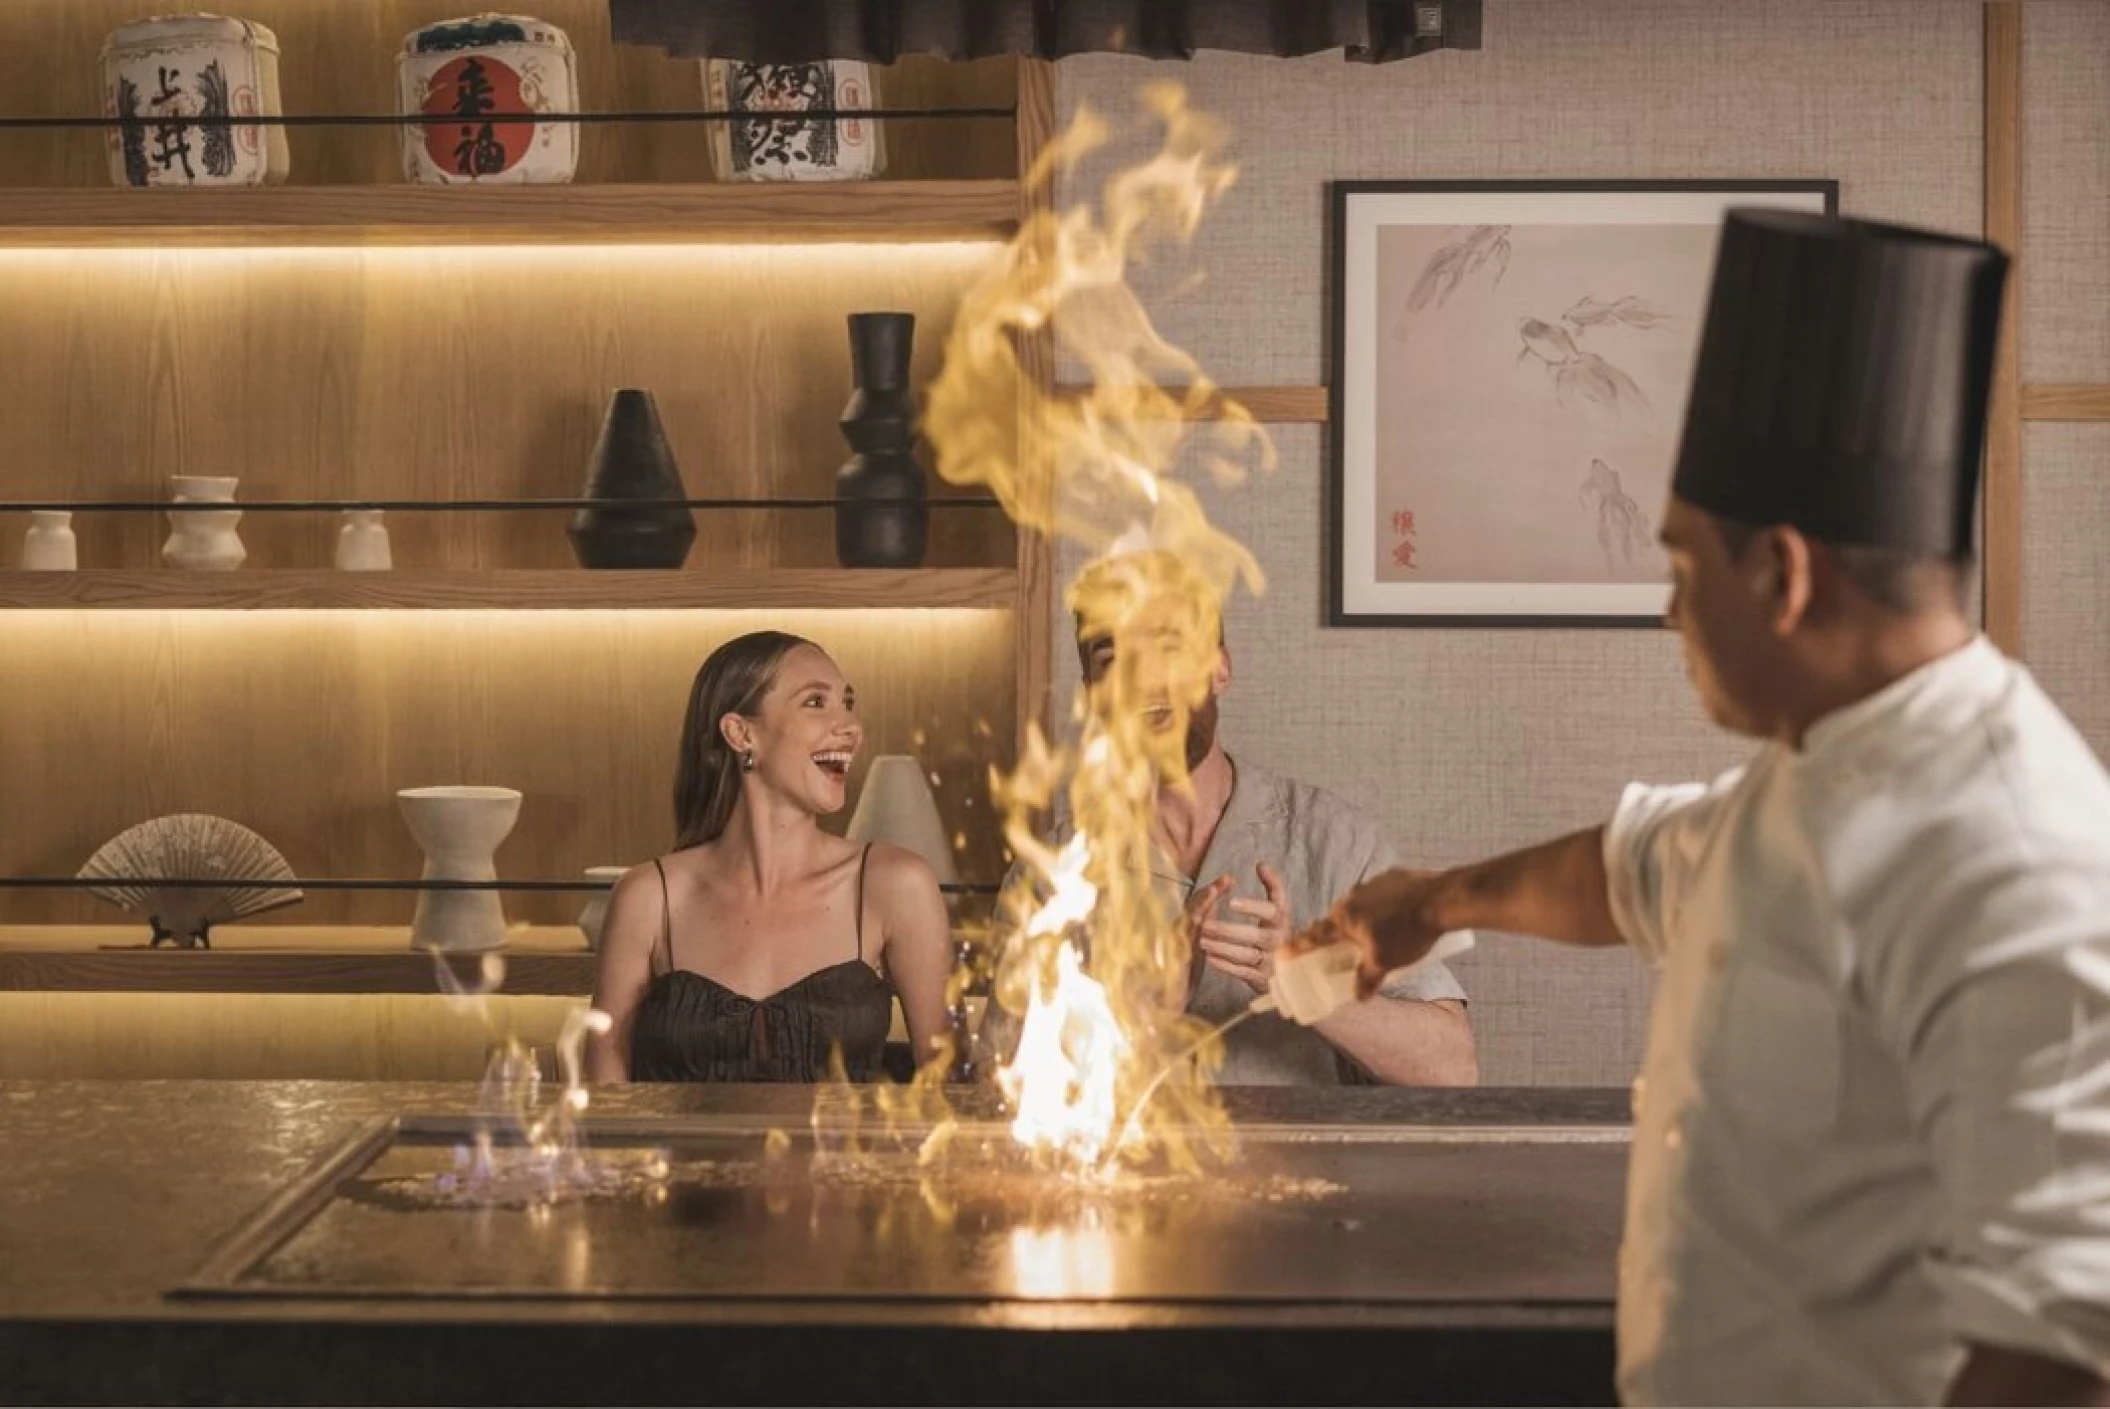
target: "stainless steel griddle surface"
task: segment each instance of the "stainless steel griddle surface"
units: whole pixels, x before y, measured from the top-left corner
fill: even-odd
[[[408,1118],[371,1125],[325,1157],[222,1244],[184,1290],[229,1297],[598,1298],[967,1302],[1462,1303],[1608,1303],[1627,1143],[1616,1129],[1373,1125],[1241,1126],[1236,1160],[1208,1177],[1142,1179],[1094,1190],[1022,1165],[999,1127],[974,1127],[929,1171],[900,1151],[845,1162],[801,1128],[770,1154],[763,1120],[705,1117],[589,1124],[592,1148],[615,1163],[665,1159],[663,1180],[634,1180],[621,1194],[545,1207],[453,1207],[435,1203],[433,1176],[452,1169],[471,1126],[458,1117]]]

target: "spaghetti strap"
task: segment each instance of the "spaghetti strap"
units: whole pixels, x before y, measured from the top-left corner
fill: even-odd
[[[665,952],[665,965],[657,971],[663,973],[671,971],[674,967],[672,948],[671,915],[671,902],[666,874],[661,860],[655,857],[653,864],[658,874],[662,892],[663,908],[663,919],[660,945],[655,946],[654,955],[656,959],[662,944]]]
[[[871,847],[868,843],[861,852],[855,903],[855,923],[857,950],[857,960],[863,962],[862,945],[862,922],[865,878]]]

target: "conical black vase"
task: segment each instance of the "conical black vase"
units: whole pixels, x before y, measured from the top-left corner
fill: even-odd
[[[677,568],[683,565],[696,536],[693,514],[679,502],[688,498],[650,392],[626,388],[613,394],[590,464],[582,497],[610,501],[577,510],[567,532],[580,565],[595,569]]]
[[[914,407],[908,383],[914,327],[913,314],[890,313],[855,313],[848,317],[855,386],[838,424],[855,453],[837,474],[836,538],[838,562],[847,567],[899,568],[920,566],[926,551],[929,508],[926,476],[915,458]]]

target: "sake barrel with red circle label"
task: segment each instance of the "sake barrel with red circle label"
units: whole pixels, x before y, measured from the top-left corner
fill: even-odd
[[[578,124],[537,121],[525,114],[579,112],[576,66],[571,44],[561,29],[527,16],[488,14],[430,25],[407,35],[398,62],[401,111],[433,119],[404,127],[402,146],[406,178],[421,184],[562,184],[572,180],[577,166]]]

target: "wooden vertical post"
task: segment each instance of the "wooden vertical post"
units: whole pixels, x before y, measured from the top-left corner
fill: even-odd
[[[1984,610],[1987,634],[2005,653],[2020,657],[2023,644],[2022,556],[2023,470],[2021,394],[2018,348],[2021,316],[2022,210],[2022,0],[1988,0],[1984,7],[1984,237],[2007,251],[2013,261],[1999,336],[1990,401],[1985,472]]]
[[[1022,750],[1032,724],[1047,728],[1051,677],[1053,568],[1051,539],[1039,529],[1022,523],[1017,530],[1018,601],[1015,623],[1017,659],[1017,741]],[[1050,185],[1029,183],[1024,180],[1055,133],[1052,65],[1043,59],[1019,58],[1015,122],[1022,225],[1051,210],[1054,196]],[[1020,427],[1022,440],[1037,433],[1030,421],[1041,398],[1052,394],[1055,368],[1052,335],[1043,329],[1026,339],[1020,349],[1021,368],[1035,396],[1023,396],[1019,414],[1029,420]]]

